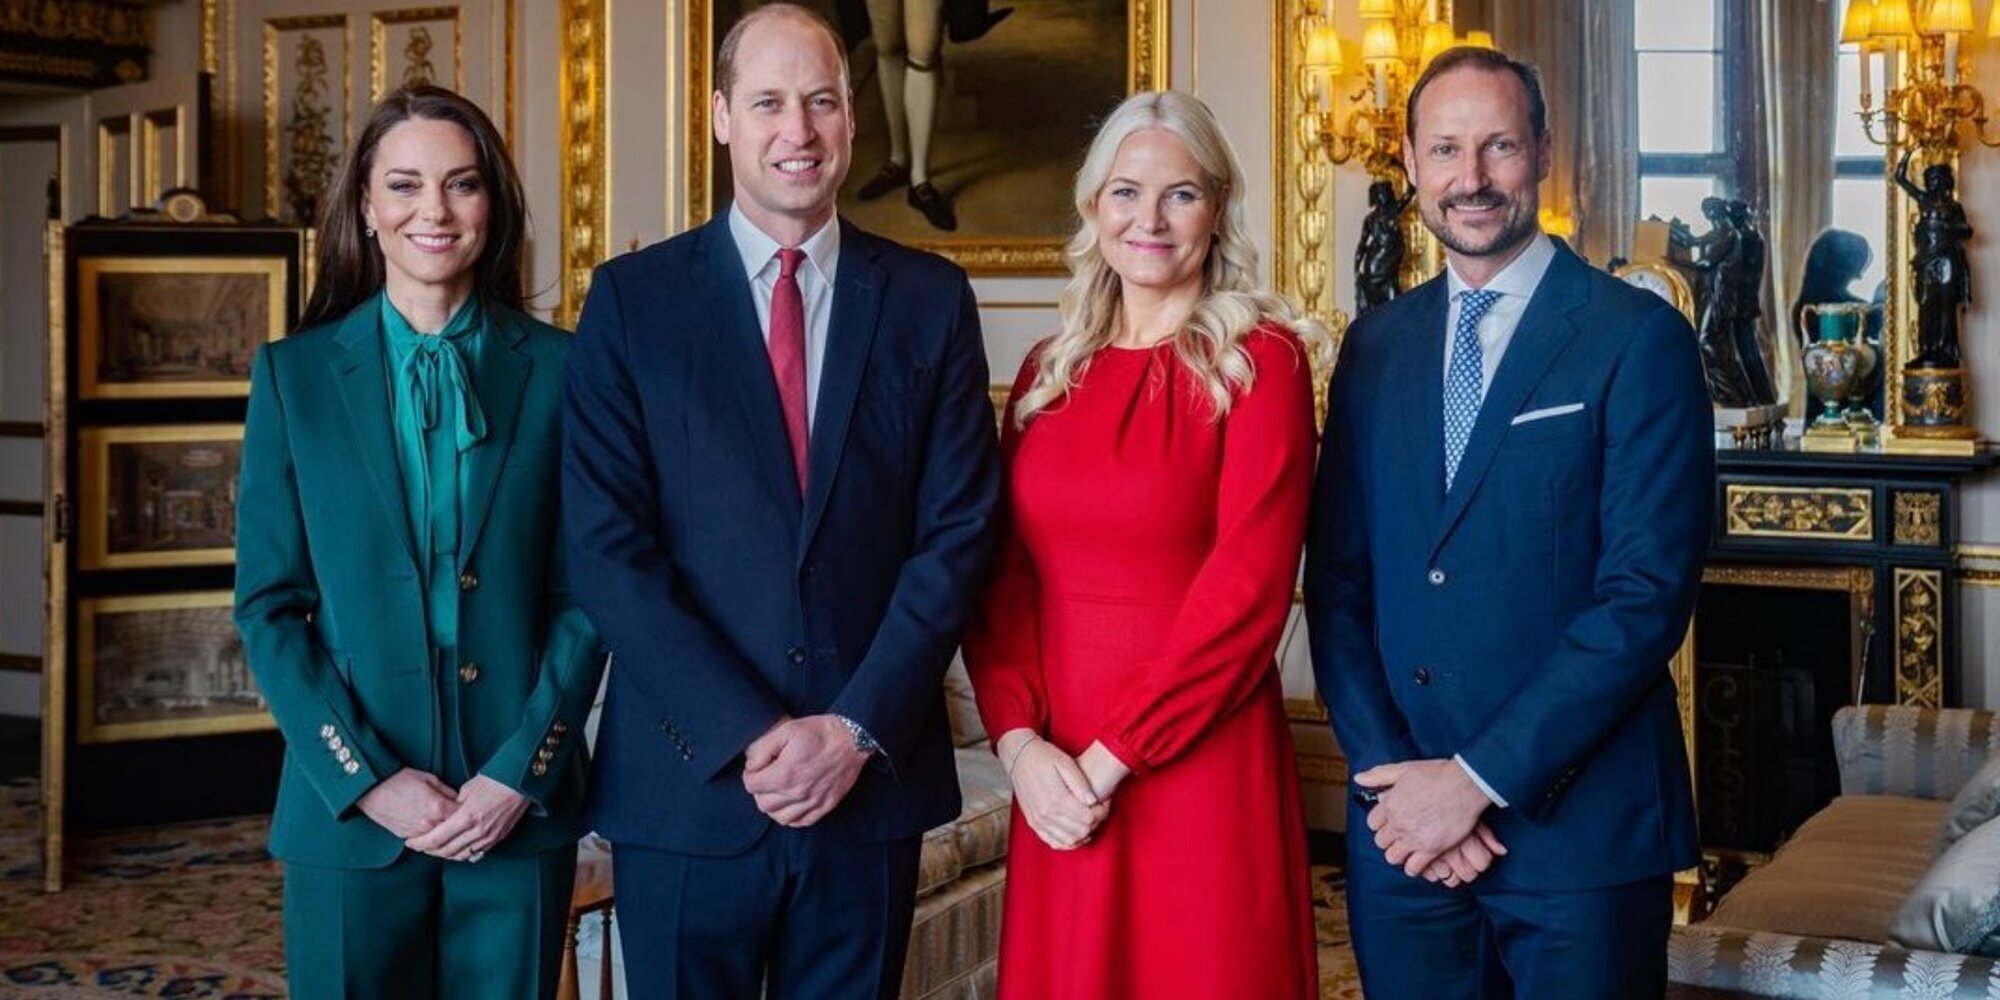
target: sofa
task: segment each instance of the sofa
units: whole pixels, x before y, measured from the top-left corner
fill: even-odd
[[[1841,708],[1832,723],[1842,794],[1805,822],[1768,863],[1748,874],[1702,922],[1673,929],[1669,950],[1669,979],[1675,983],[1782,998],[1918,997],[1934,1000],[2000,997],[2000,964],[1990,958],[1898,946],[1890,941],[1892,928],[1907,940],[1913,896],[1921,902],[1940,879],[1956,880],[1933,853],[1954,796],[2000,748],[2000,727],[1989,712],[1871,705]]]

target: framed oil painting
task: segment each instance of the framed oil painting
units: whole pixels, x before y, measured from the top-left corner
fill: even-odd
[[[1129,93],[1167,86],[1166,0],[808,0],[837,28],[848,51],[856,121],[853,157],[838,203],[841,214],[865,230],[945,255],[976,274],[1049,274],[1064,270],[1061,248],[1075,227],[1073,177],[1098,123]],[[731,201],[729,151],[712,140],[710,104],[715,57],[724,36],[756,0],[689,0],[688,217],[691,226],[720,214]]]
[[[82,399],[144,399],[248,396],[251,363],[259,345],[284,335],[288,317],[287,257],[80,256],[76,262],[79,351],[78,395]]]
[[[231,591],[216,590],[115,597],[84,598],[77,601],[77,742],[87,744],[274,729],[274,723],[248,669],[245,654],[233,620]]]
[[[141,427],[86,428],[80,432],[82,471],[78,566],[84,570],[227,564],[233,562],[236,496],[243,432],[242,425],[212,424]]]

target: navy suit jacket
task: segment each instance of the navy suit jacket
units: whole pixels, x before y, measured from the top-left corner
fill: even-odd
[[[599,267],[586,300],[568,367],[563,497],[574,590],[614,654],[595,758],[589,812],[597,830],[612,841],[717,857],[752,845],[770,825],[741,784],[742,752],[782,715],[842,714],[862,724],[886,751],[821,825],[865,842],[913,836],[956,815],[960,802],[941,682],[988,559],[999,475],[988,376],[975,301],[964,272],[941,258],[873,237],[844,222],[803,497],[797,483],[771,368],[743,264],[724,218]]]
[[[1709,539],[1713,483],[1712,419],[1693,333],[1682,315],[1657,297],[1625,285],[1560,247],[1495,373],[1449,494],[1443,487],[1442,400],[1447,283],[1442,275],[1367,315],[1349,331],[1332,381],[1307,559],[1306,602],[1316,677],[1353,772],[1394,761],[1462,756],[1511,808],[1487,811],[1487,820],[1510,850],[1491,876],[1530,891],[1598,887],[1655,876],[1694,864],[1698,846],[1684,742],[1668,663],[1686,632]]]

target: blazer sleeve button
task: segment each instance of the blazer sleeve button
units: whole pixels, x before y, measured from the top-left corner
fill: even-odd
[[[1443,585],[1447,579],[1445,572],[1437,568],[1432,568],[1427,575],[1428,582],[1435,586]]]
[[[1425,686],[1429,684],[1431,680],[1431,675],[1427,668],[1423,667],[1417,667],[1412,672],[1412,677],[1415,683],[1421,686]]]
[[[798,647],[794,646],[787,649],[786,655],[790,662],[795,665],[803,665],[806,661],[807,657],[805,651]]]
[[[469,592],[476,589],[479,585],[479,578],[475,572],[467,571],[460,574],[457,581],[460,590]]]

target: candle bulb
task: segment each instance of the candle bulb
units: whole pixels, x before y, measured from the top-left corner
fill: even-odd
[[[1946,33],[1944,37],[1944,80],[1947,86],[1956,86],[1958,79],[1959,44],[1960,33],[1955,31]]]
[[[1382,64],[1378,63],[1373,66],[1374,78],[1374,90],[1375,106],[1379,109],[1386,109],[1388,103],[1387,70]]]
[[[1870,45],[1862,44],[1859,51],[1860,87],[1861,98],[1864,104],[1868,103],[1872,94],[1871,73],[1872,53]]]

